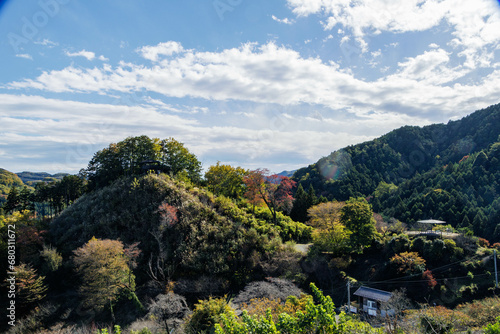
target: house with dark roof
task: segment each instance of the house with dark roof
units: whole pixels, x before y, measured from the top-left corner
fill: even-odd
[[[360,307],[360,311],[372,316],[380,316],[384,317],[388,314],[390,315],[394,313],[394,310],[389,310],[382,306],[386,303],[391,299],[392,293],[385,291],[367,287],[362,286],[353,294],[358,297]]]

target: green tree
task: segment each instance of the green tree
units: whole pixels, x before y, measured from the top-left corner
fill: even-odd
[[[307,209],[311,208],[310,207],[319,203],[318,199],[316,195],[315,190],[312,184],[310,184],[307,194]]]
[[[139,136],[137,137],[129,137],[118,143],[114,143],[94,154],[86,169],[81,171],[82,179],[89,179],[89,189],[101,188],[108,185],[115,180],[123,176],[129,176],[144,173],[148,162],[154,164],[159,164],[154,169],[165,172],[170,172],[174,175],[183,175],[185,178],[198,183],[201,179],[201,164],[196,157],[185,148],[183,144],[172,138],[161,140],[156,138],[152,139],[146,136]]]
[[[188,149],[184,147],[184,144],[177,141],[173,138],[169,138],[161,141],[160,144],[160,161],[169,168],[174,175],[184,174],[192,181],[196,183],[201,182],[201,172],[202,168],[201,163],[194,154],[190,153]]]
[[[63,177],[61,181],[57,183],[57,188],[58,186],[60,192],[64,199],[65,205],[68,206],[81,196],[82,196],[85,191],[85,183],[84,179],[77,175],[68,175]]]
[[[350,198],[341,209],[340,221],[351,233],[349,242],[352,250],[355,252],[362,252],[364,248],[370,246],[376,234],[375,221],[371,207],[364,198]]]
[[[208,170],[205,174],[208,189],[217,195],[222,195],[227,197],[236,198],[236,199],[241,197],[245,189],[245,185],[243,179],[247,172],[248,171],[240,167],[234,167],[217,162],[216,166],[210,166]]]
[[[307,213],[309,202],[308,194],[305,192],[301,183],[299,183],[295,196],[292,209],[290,213],[290,217],[295,221],[306,222],[307,220]]]
[[[35,210],[34,201],[35,197],[33,191],[24,186],[19,194],[19,205],[18,209],[22,211],[24,210],[33,211]]]
[[[331,252],[336,255],[348,247],[349,236],[353,233],[346,229],[345,226],[340,223],[340,214],[344,203],[334,201],[319,204],[311,207],[308,211],[310,219],[309,218],[308,224],[316,228],[315,229],[312,234],[314,243],[317,246],[323,251]]]
[[[10,189],[7,199],[6,203],[4,205],[4,210],[8,213],[18,209],[19,206],[21,202],[20,201],[20,195],[17,187],[13,185]]]
[[[86,244],[74,251],[74,256],[73,260],[77,271],[82,277],[83,283],[80,289],[83,299],[83,304],[88,307],[98,310],[102,310],[108,304],[112,310],[112,306],[117,300],[121,292],[125,292],[130,295],[134,295],[135,285],[135,278],[130,269],[123,245],[120,241],[114,240],[101,240],[94,237],[86,243]]]

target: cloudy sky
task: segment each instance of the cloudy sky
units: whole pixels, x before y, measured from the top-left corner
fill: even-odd
[[[96,151],[129,136],[142,135],[163,138],[174,137],[199,157],[205,168],[219,161],[247,168],[266,167],[276,172],[305,166],[337,149],[372,139],[404,125],[424,125],[458,119],[474,111],[500,102],[500,7],[498,1],[488,0],[202,0],[113,0],[95,1],[73,0],[0,0],[0,167],[13,171],[75,172],[84,167]]]

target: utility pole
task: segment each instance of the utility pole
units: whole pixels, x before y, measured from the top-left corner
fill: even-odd
[[[348,302],[348,311],[349,315],[351,313],[351,309],[350,294],[350,280],[348,280],[347,285]],[[496,262],[495,263],[496,265]]]
[[[497,262],[496,249],[494,249],[494,259],[495,275],[495,280],[496,282],[495,287],[498,288],[498,277],[497,266]]]

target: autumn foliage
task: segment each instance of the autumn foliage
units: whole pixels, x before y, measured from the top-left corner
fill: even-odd
[[[118,298],[121,291],[134,291],[135,287],[134,275],[132,274],[128,264],[129,260],[125,255],[124,246],[120,241],[114,240],[101,240],[94,237],[86,243],[86,244],[74,251],[74,262],[77,272],[81,275],[83,282],[80,289],[83,299],[84,306],[100,310],[107,304],[112,305]],[[134,253],[134,249],[128,252]]]

